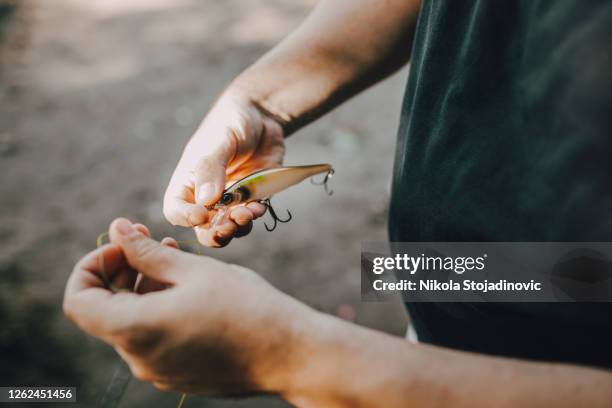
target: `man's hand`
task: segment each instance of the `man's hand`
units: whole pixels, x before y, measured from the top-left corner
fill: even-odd
[[[489,407],[493,400],[498,406],[543,407],[610,407],[612,402],[612,372],[562,364],[539,363],[480,355],[417,344],[353,325],[315,311],[276,290],[252,271],[204,257],[187,254],[175,248],[176,241],[165,239],[161,244],[149,238],[145,227],[119,218],[110,227],[110,243],[86,255],[76,266],[67,284],[63,310],[81,329],[113,345],[138,379],[151,382],[160,389],[192,393],[233,395],[258,392],[275,393],[299,407],[341,407],[352,406],[385,407],[423,406],[434,407],[460,406]],[[144,275],[140,293],[110,292],[99,275],[104,272],[115,287],[132,288],[139,272]],[[100,256],[105,268],[100,269]]]
[[[225,246],[234,237],[238,237],[248,234],[252,228],[252,221],[265,213],[265,206],[255,202],[233,208],[226,221],[211,229],[210,224],[213,214],[205,208],[218,201],[226,185],[260,169],[281,166],[284,153],[284,135],[282,127],[278,122],[265,114],[245,97],[234,91],[223,95],[207,115],[198,129],[186,146],[174,172],[164,197],[164,213],[169,222],[175,225],[194,227],[199,241],[204,245],[214,247]]]
[[[177,244],[169,238],[162,244],[149,238],[145,226],[131,224],[127,219],[117,219],[109,229],[111,243],[89,253],[76,266],[67,285],[64,302],[64,311],[81,329],[111,344],[128,364],[137,378],[154,383],[159,389],[206,394],[238,394],[248,392],[279,392],[288,379],[278,371],[292,366],[301,353],[292,353],[296,334],[315,312],[279,292],[250,270],[206,257],[189,254],[172,247]],[[103,257],[104,271],[115,286],[131,289],[138,273],[142,273],[148,283],[144,293],[112,292],[106,289],[101,276],[99,257]]]
[[[410,46],[421,1],[394,0],[382,2],[364,0],[329,0],[320,2],[302,25],[258,61],[242,73],[232,82],[206,117],[186,147],[173,175],[164,198],[164,214],[171,224],[189,227],[196,226],[196,234],[201,243],[208,246],[224,246],[234,237],[245,235],[252,227],[252,220],[263,214],[265,207],[256,203],[234,208],[228,221],[214,229],[210,229],[211,213],[204,208],[218,200],[227,182],[238,179],[256,170],[280,165],[284,154],[284,137],[334,108],[345,100],[390,74],[408,61]]]

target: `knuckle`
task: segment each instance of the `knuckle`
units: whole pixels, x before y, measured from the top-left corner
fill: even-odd
[[[139,259],[146,261],[154,259],[157,262],[162,262],[167,261],[167,255],[162,246],[151,240],[144,240],[136,247],[136,254]]]
[[[238,226],[242,226],[246,225],[252,221],[253,219],[253,215],[249,210],[241,208],[238,209],[232,212],[232,217],[238,225]]]

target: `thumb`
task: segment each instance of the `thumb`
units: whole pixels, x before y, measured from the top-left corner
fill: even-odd
[[[136,270],[146,276],[161,283],[174,284],[180,279],[180,273],[179,260],[181,253],[179,250],[166,246],[148,237],[141,232],[128,220],[124,218],[117,218],[111,225],[109,229],[109,234],[111,242],[120,246],[129,265]]]
[[[211,205],[217,202],[220,198],[225,186],[227,161],[217,156],[205,156],[200,158],[194,170],[195,180],[195,186],[196,202],[205,206]]]

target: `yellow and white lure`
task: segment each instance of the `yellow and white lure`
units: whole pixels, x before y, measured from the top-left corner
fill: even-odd
[[[218,202],[208,208],[217,212],[211,224],[214,228],[225,216],[230,208],[252,202],[259,202],[266,205],[274,222],[272,228],[265,224],[266,229],[270,231],[274,230],[278,222],[288,222],[291,218],[291,214],[288,210],[288,218],[284,219],[279,218],[270,203],[271,196],[301,182],[306,179],[324,173],[324,179],[320,182],[311,182],[324,186],[326,192],[331,195],[332,191],[328,189],[327,183],[334,173],[333,167],[328,164],[317,164],[313,165],[279,167],[260,170],[242,178],[226,188]]]

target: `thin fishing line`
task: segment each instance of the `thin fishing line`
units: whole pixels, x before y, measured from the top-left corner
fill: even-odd
[[[104,270],[104,255],[105,254],[101,253],[98,258],[98,264],[101,277],[105,285],[109,289],[114,292],[111,282]],[[108,232],[100,233],[96,239],[96,247],[99,248],[103,245],[104,236],[105,238],[108,234]]]
[[[181,397],[177,406],[177,408],[182,408],[187,396],[186,392],[181,395]]]
[[[119,404],[132,377],[129,367],[122,359],[120,364],[116,369],[106,390],[99,404],[99,408],[116,408]],[[108,275],[105,271],[104,255],[102,252],[98,258],[98,262],[100,275],[105,285],[114,293],[121,290],[113,285]],[[176,241],[179,247],[183,244],[195,244],[199,255],[200,251],[199,247],[201,244],[196,240],[185,240],[181,241]],[[96,242],[96,247],[99,248],[104,245],[104,238],[109,235],[107,231],[98,235]],[[136,292],[143,276],[140,272],[137,276],[132,292]],[[182,408],[187,397],[187,393],[182,393],[178,403],[177,408]]]

